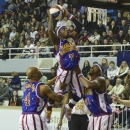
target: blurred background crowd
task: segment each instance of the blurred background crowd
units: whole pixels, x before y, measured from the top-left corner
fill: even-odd
[[[15,53],[10,57],[13,59],[43,58],[53,57],[53,48],[49,48],[52,44],[48,36],[48,22],[49,18],[47,15],[47,10],[50,6],[58,3],[65,8],[72,14],[81,22],[83,26],[77,41],[79,48],[81,58],[82,57],[117,57],[117,51],[121,50],[121,45],[129,45],[127,46],[123,46],[122,50],[130,50],[129,41],[130,43],[130,13],[124,16],[122,12],[120,11],[117,12],[117,17],[113,18],[107,14],[107,25],[104,25],[101,19],[98,25],[97,22],[88,22],[87,17],[88,13],[87,7],[73,5],[71,0],[17,0],[9,0],[3,7],[4,11],[1,12],[0,17],[0,59],[9,59],[9,50],[11,47],[11,53]],[[101,64],[104,69],[103,75],[106,79],[107,87],[107,91],[109,98],[110,105],[113,104],[112,98],[113,94],[119,95],[122,99],[129,100],[130,98],[130,71],[129,66],[126,61],[122,61],[122,62],[118,67],[113,60],[108,63],[107,58],[102,58],[102,62]],[[0,77],[0,101],[1,105],[4,100],[9,100],[8,106],[21,106],[21,94],[19,93],[23,88],[22,82],[17,72],[11,72],[12,78],[6,78]],[[126,118],[126,111],[129,113],[130,108],[123,108],[123,115],[121,112],[122,108],[116,107],[118,117],[118,125],[122,124],[124,126],[130,127],[130,117],[128,113]],[[64,18],[54,22],[54,30],[56,31],[57,27],[61,25],[66,25],[67,29],[71,32],[73,32],[75,25],[65,17]],[[51,68],[50,75],[46,76],[44,75],[41,79],[42,82],[46,82],[56,76],[57,64]],[[86,59],[82,68],[82,72],[85,77],[89,79],[88,73],[92,65]],[[56,103],[54,107],[61,107],[62,103],[60,104]],[[96,46],[92,48],[93,54],[84,52],[91,52],[91,45]],[[97,45],[104,45],[101,47]],[[124,119],[122,122],[122,115]],[[45,48],[39,48],[43,46]],[[51,52],[49,53],[43,53],[45,52]],[[126,125],[126,120],[128,121]],[[39,56],[36,54],[39,53]]]
[[[96,57],[107,56],[114,57],[117,55],[117,51],[121,50],[129,50],[130,48],[129,46],[124,46],[122,47],[117,45],[129,45],[130,39],[130,30],[129,26],[130,22],[130,13],[127,13],[127,15],[123,15],[122,11],[118,11],[117,16],[113,18],[107,14],[107,25],[104,25],[102,19],[97,25],[97,22],[88,22],[87,18],[88,12],[88,7],[78,6],[73,5],[71,0],[58,0],[60,1],[54,0],[30,0],[29,2],[25,0],[9,0],[3,7],[5,11],[1,11],[0,20],[0,59],[9,59],[9,49],[11,48],[10,53],[15,53],[10,56],[10,58],[20,59],[31,58],[44,58],[53,57],[53,48],[48,48],[53,45],[48,37],[48,22],[49,18],[46,12],[49,7],[54,4],[58,3],[65,8],[72,14],[81,22],[83,26],[76,44],[80,45],[79,46],[80,56],[83,57]],[[62,25],[66,25],[68,30],[71,32],[73,32],[75,25],[65,17],[64,18],[54,22],[54,30],[56,30],[58,26]],[[93,54],[87,53],[93,50]],[[91,49],[91,45],[96,46]],[[103,46],[97,46],[99,45],[105,45]],[[45,48],[39,48],[43,46]],[[39,56],[36,54],[39,53]],[[51,53],[44,53],[49,52]],[[100,50],[105,50],[103,51]]]

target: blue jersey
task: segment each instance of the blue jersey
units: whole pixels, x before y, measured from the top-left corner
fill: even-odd
[[[39,92],[39,85],[44,83],[40,82],[28,82],[25,87],[25,88],[22,100],[22,113],[25,114],[41,114],[41,113],[43,110],[47,102],[47,97],[46,95],[43,99],[40,95]]]
[[[85,103],[92,114],[96,116],[105,115],[107,115],[112,114],[112,110],[110,106],[108,101],[108,97],[107,93],[104,93],[100,94],[96,92],[96,89],[92,89],[92,94],[87,94],[85,98]]]
[[[80,58],[78,51],[78,50],[74,41],[73,38],[69,37],[68,39],[63,40],[59,40],[58,49],[58,51],[55,55],[55,56],[59,63],[61,67],[65,69],[66,70],[71,70],[76,69],[74,68],[78,65]]]

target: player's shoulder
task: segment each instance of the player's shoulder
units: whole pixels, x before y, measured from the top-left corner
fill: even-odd
[[[101,76],[100,76],[95,79],[98,81],[104,81],[105,83],[105,78]]]

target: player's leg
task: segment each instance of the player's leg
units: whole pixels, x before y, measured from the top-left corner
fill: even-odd
[[[68,115],[69,112],[67,112],[71,110],[69,109],[72,109],[78,101],[82,98],[83,98],[82,84],[81,83],[78,78],[78,77],[75,72],[76,71],[71,71],[70,81],[69,85],[70,83],[72,93],[72,97],[69,102],[69,104],[66,104],[65,107],[65,112],[66,110],[65,115],[68,120],[70,120],[71,116],[72,115]]]

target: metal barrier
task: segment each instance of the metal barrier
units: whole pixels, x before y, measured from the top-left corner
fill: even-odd
[[[101,54],[105,53],[109,53],[111,52],[118,53],[116,52],[121,51],[124,49],[122,48],[127,46],[129,47],[130,45],[124,45],[120,44],[122,45],[118,44],[120,45],[106,45],[106,47],[112,47],[112,46],[116,47],[120,47],[120,48],[119,50],[107,51],[102,50],[100,51],[93,51],[93,48],[97,47],[102,48],[100,47],[104,47],[104,45],[96,45],[82,46],[77,46],[79,50],[79,53],[82,54],[90,54],[89,58],[90,57],[93,57],[93,54],[98,53],[103,53]],[[30,53],[13,53],[10,51],[15,50],[29,50],[29,48],[0,48],[0,50],[4,51],[4,50],[9,52],[9,59],[11,59],[11,55],[18,55],[20,56],[22,54],[30,54],[34,55],[34,58],[39,58],[39,55],[42,54],[42,55],[45,54],[53,54],[53,51],[45,52],[40,52],[40,49],[47,49],[47,48],[51,49],[55,48],[52,46],[48,46],[46,47],[40,47],[30,48],[30,50],[34,50],[36,52]],[[80,51],[80,48],[88,48],[91,50],[89,51]],[[1,53],[0,55],[2,55]],[[48,56],[47,58],[49,58]]]
[[[113,103],[112,105],[111,103],[111,105],[113,112],[113,119],[112,130],[126,130],[130,129],[130,128],[125,127],[128,125],[130,126],[130,113],[129,108],[124,106],[125,105],[118,105]]]

